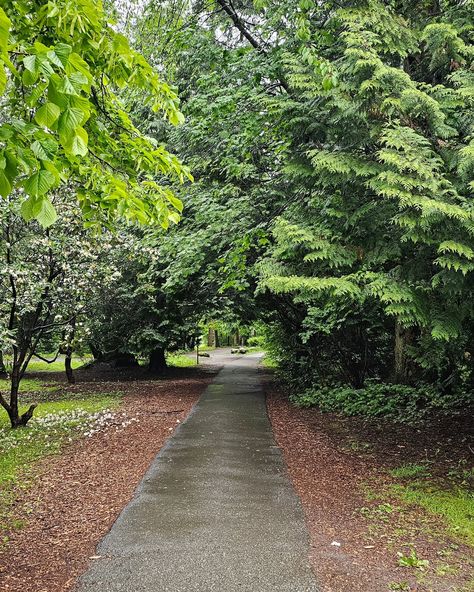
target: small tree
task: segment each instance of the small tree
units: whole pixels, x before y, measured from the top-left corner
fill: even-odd
[[[25,426],[33,414],[35,404],[24,413],[19,412],[18,394],[21,381],[32,357],[38,353],[42,340],[58,332],[65,336],[66,359],[72,355],[72,339],[71,330],[75,331],[78,320],[88,312],[88,303],[95,286],[106,279],[113,280],[113,271],[100,265],[109,247],[107,235],[93,236],[83,228],[78,209],[70,206],[68,197],[56,195],[53,200],[56,208],[61,215],[59,221],[49,229],[44,229],[36,223],[26,223],[19,212],[18,200],[12,199],[0,200],[0,226],[2,237],[0,244],[0,255],[2,263],[2,273],[0,277],[0,341],[3,358],[10,380],[10,391],[8,400],[0,393],[0,403],[8,413],[12,427]]]

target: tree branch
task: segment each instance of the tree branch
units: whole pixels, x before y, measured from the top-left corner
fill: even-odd
[[[219,4],[222,8],[230,17],[234,24],[234,25],[249,42],[253,47],[259,51],[264,54],[266,53],[264,49],[258,41],[246,28],[242,20],[233,8],[227,4],[226,0],[218,0]]]

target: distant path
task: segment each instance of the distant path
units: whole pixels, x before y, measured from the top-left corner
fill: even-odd
[[[309,543],[301,507],[288,479],[279,449],[275,446],[257,373],[258,355],[231,356],[228,350],[216,350],[209,361],[222,363],[224,367],[205,392],[191,414],[157,456],[136,493],[98,549],[102,558],[93,560],[87,573],[82,577],[78,588],[80,592],[318,592],[308,561]]]

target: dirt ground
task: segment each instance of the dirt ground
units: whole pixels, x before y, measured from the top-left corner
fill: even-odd
[[[65,592],[71,589],[78,575],[85,571],[89,561],[93,561],[96,545],[107,532],[131,497],[154,456],[188,413],[214,375],[217,369],[207,368],[207,370],[177,369],[164,380],[152,380],[141,372],[120,373],[77,372],[78,384],[67,388],[70,397],[73,393],[119,391],[126,393],[119,412],[126,412],[126,417],[139,419],[120,431],[108,430],[77,441],[68,446],[61,455],[47,458],[39,465],[35,486],[26,492],[19,492],[14,512],[18,518],[26,521],[26,526],[9,534],[10,542],[0,555],[0,591],[5,592]]]
[[[473,464],[472,416],[432,423],[430,427],[416,428],[322,413],[312,409],[299,409],[290,404],[287,398],[267,376],[265,380],[268,410],[277,442],[283,452],[293,484],[302,501],[311,538],[311,563],[324,592],[382,592],[392,590],[419,592],[461,592],[473,590],[474,556],[472,549],[449,537],[442,522],[417,507],[404,503],[392,494],[386,494],[392,482],[388,470],[404,463],[429,461],[432,473],[441,472],[463,459]],[[415,546],[417,557],[429,560],[429,567],[424,570],[399,566],[397,552],[409,555],[411,543]]]
[[[383,592],[393,590],[412,592],[473,592],[474,551],[448,535],[442,523],[419,508],[408,505],[387,492],[393,480],[387,471],[404,463],[429,463],[434,477],[444,475],[449,467],[463,462],[472,467],[474,447],[471,417],[435,422],[421,428],[414,428],[299,409],[291,405],[266,372],[262,371],[268,409],[276,440],[283,452],[290,476],[303,505],[311,538],[311,562],[323,592]],[[154,380],[141,370],[107,372],[107,368],[75,372],[79,383],[48,394],[48,399],[86,393],[125,392],[120,411],[139,420],[116,432],[112,430],[73,442],[59,456],[49,457],[39,464],[35,486],[19,495],[14,514],[27,523],[25,527],[10,533],[10,542],[0,553],[0,592],[68,592],[94,556],[96,545],[108,531],[122,509],[126,505],[153,458],[176,427],[186,416],[216,372],[217,368],[174,369],[164,380]],[[416,547],[417,557],[429,560],[429,569],[399,567],[397,552],[409,553],[411,543]],[[63,380],[62,375],[50,374],[51,381]]]

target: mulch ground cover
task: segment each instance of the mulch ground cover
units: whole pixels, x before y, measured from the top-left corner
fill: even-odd
[[[406,504],[391,492],[390,487],[393,483],[389,470],[405,463],[430,463],[430,470],[434,475],[443,473],[447,467],[472,465],[474,449],[472,434],[472,416],[434,422],[417,429],[386,422],[343,417],[335,414],[324,414],[314,409],[297,409],[268,376],[264,376],[268,410],[277,443],[282,450],[292,482],[302,502],[311,538],[311,562],[323,592],[382,592],[392,590],[416,592],[461,592],[473,590],[474,558],[473,549],[450,537],[442,521],[416,506]],[[417,557],[428,560],[430,565],[423,570],[398,566],[397,551],[409,556],[412,543],[416,549]]]
[[[153,380],[141,370],[120,372],[77,371],[78,383],[61,389],[47,399],[87,393],[124,392],[124,398],[119,410],[128,418],[137,418],[123,429],[102,431],[89,438],[83,438],[67,446],[60,455],[45,458],[38,466],[35,485],[26,492],[19,492],[14,511],[18,520],[24,520],[25,526],[9,533],[9,542],[0,552],[0,591],[5,592],[65,592],[72,589],[78,576],[86,570],[89,561],[93,561],[96,545],[108,531],[124,507],[132,497],[135,489],[154,457],[178,425],[187,415],[218,369],[209,368],[198,370],[178,369],[169,372],[165,379]],[[62,380],[61,375],[51,375],[52,380]]]

